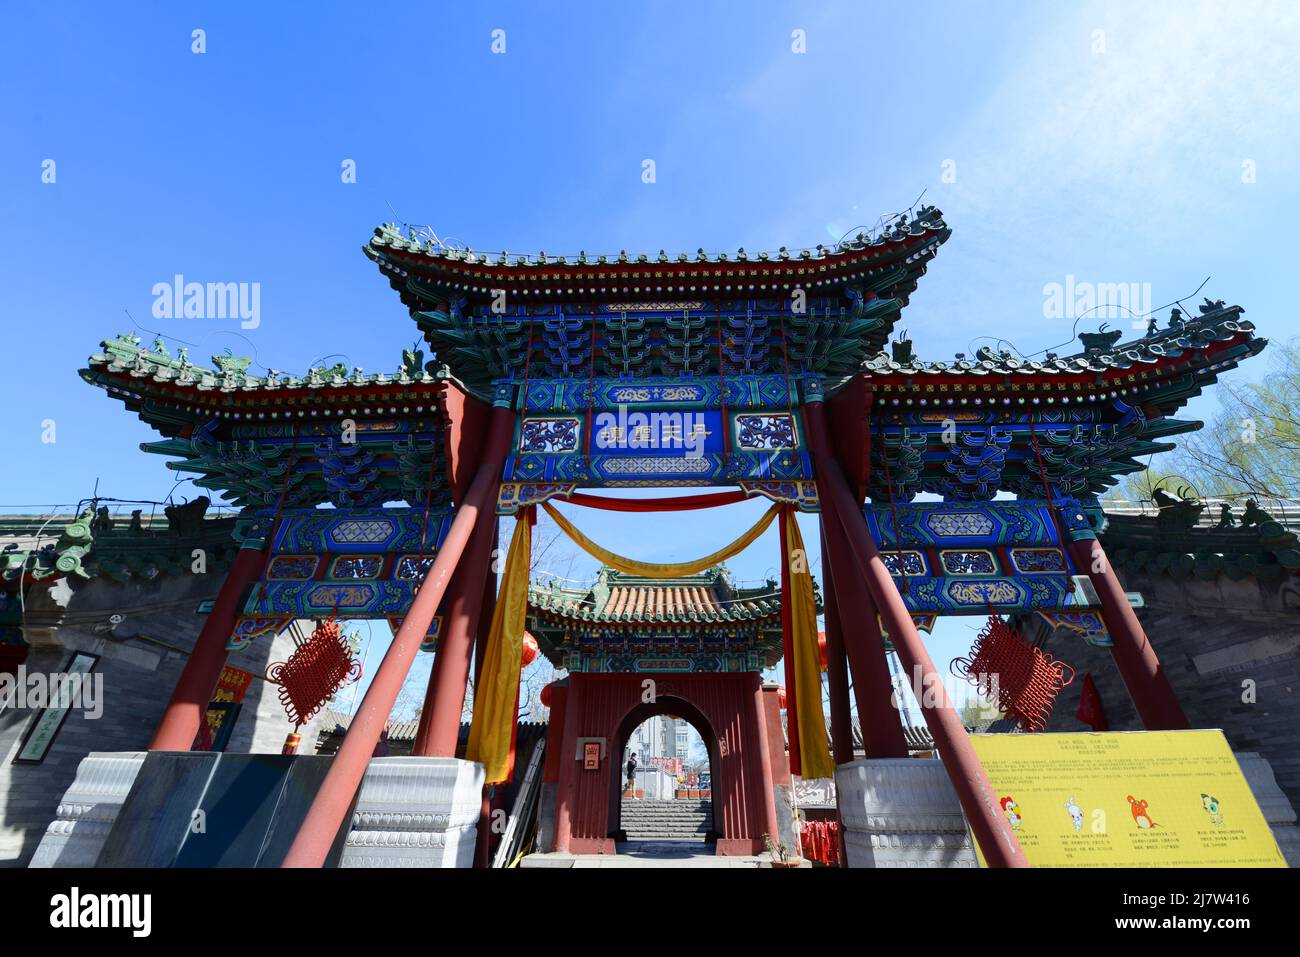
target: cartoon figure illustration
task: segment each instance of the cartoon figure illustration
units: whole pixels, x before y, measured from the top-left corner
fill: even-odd
[[[1001,807],[1011,826],[1014,830],[1020,830],[1022,820],[1018,805],[1011,796],[1005,796],[1000,799]]]
[[[1078,806],[1072,795],[1064,805],[1071,818],[1072,825],[1077,834],[1080,832],[1083,826],[1084,816],[1082,809]]]
[[[1223,824],[1224,820],[1220,805],[1217,798],[1202,792],[1201,796],[1203,807],[1209,813],[1212,823],[1217,827]]]
[[[1131,807],[1131,811],[1134,821],[1140,829],[1150,829],[1158,826],[1151,818],[1147,812],[1148,804],[1147,800],[1137,800],[1132,795],[1128,795],[1127,799]]]

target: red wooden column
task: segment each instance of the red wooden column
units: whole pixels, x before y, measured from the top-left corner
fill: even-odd
[[[473,670],[475,686],[479,682],[487,649],[491,623],[495,610],[498,588],[498,577],[497,566],[504,561],[504,555],[499,551],[500,537],[500,517],[498,516],[493,525],[488,578],[483,594],[483,603],[480,611],[478,633],[475,641]]]
[[[995,793],[902,598],[879,555],[861,509],[830,451],[822,402],[813,400],[804,406],[810,444],[814,457],[823,510],[830,501],[852,552],[903,664],[912,675],[917,675],[932,695],[922,697],[921,710],[968,822],[989,866],[997,867],[1028,867],[1025,856],[1011,827],[998,806]],[[937,699],[927,708],[926,697]]]
[[[476,525],[464,555],[457,568],[442,604],[444,615],[441,636],[436,650],[412,755],[420,756],[455,757],[473,649],[484,604],[484,593],[490,568],[496,521],[492,518]]]
[[[853,688],[866,756],[870,758],[907,757],[908,751],[899,713],[892,701],[894,690],[877,618],[876,606],[857,567],[832,497],[822,492],[823,527],[829,553],[823,558],[831,570],[839,619],[844,624],[844,645],[853,677]],[[832,460],[826,468],[838,470],[838,465]],[[819,476],[819,490],[824,484]]]
[[[843,638],[836,598],[837,591],[829,558],[824,525],[821,531],[821,543],[824,617],[826,638],[827,680],[829,696],[833,758],[837,765],[852,761],[854,757],[851,724],[851,711],[849,701],[849,685]]]
[[[783,506],[778,518],[781,561],[780,594],[780,616],[782,628],[782,661],[787,699],[786,718],[789,761],[792,773],[802,775],[797,696],[793,647],[790,589],[789,547],[785,521],[785,511],[788,506]]]
[[[487,444],[480,468],[458,508],[447,536],[360,704],[343,741],[285,859],[283,867],[322,867],[366,770],[367,765],[405,679],[459,561],[477,525],[494,523],[496,490],[514,434],[515,412],[499,406],[493,410]]]
[[[569,853],[572,833],[572,817],[577,798],[579,763],[575,756],[577,739],[582,726],[582,713],[584,702],[583,676],[570,673],[565,697],[563,734],[557,744],[559,751],[559,779],[556,798],[555,853]],[[607,756],[607,760],[613,763],[611,771],[616,775],[622,772],[618,765],[622,757],[611,752]]]
[[[213,607],[196,641],[149,747],[152,751],[187,751],[191,749],[227,658],[227,646],[246,593],[259,579],[266,560],[266,553],[262,548],[244,547],[239,552],[227,573]]]
[[[752,674],[753,693],[753,715],[755,739],[758,747],[763,790],[761,806],[764,832],[771,835],[774,841],[779,841],[779,825],[775,802],[775,778],[771,751],[772,743],[769,738],[764,705],[764,695],[761,676],[757,673]]]
[[[1149,730],[1180,730],[1190,726],[1155,652],[1124,592],[1099,541],[1093,537],[1071,541],[1068,547],[1077,568],[1087,573],[1102,603],[1102,618],[1113,643],[1111,649],[1113,658],[1144,727]]]

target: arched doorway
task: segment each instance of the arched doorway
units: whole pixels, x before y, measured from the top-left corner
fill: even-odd
[[[557,734],[554,848],[558,853],[616,854],[613,821],[618,820],[623,751],[631,731],[649,717],[666,712],[688,721],[702,735],[709,757],[717,855],[748,855],[762,852],[765,833],[777,833],[772,774],[760,676],[757,672],[673,674],[649,678],[643,673],[570,673],[562,703],[563,721],[551,728]],[[650,685],[654,690],[654,701],[645,702]]]
[[[685,721],[700,737],[708,756],[710,782],[720,782],[718,739],[705,715],[693,704],[678,696],[665,696],[633,708],[621,720],[613,740],[611,752],[619,763],[610,776],[609,806],[607,819],[610,823],[609,836],[616,841],[624,841],[628,837],[622,822],[622,795],[625,778],[621,766],[630,736],[645,722],[657,716],[668,716]],[[711,787],[709,801],[709,830],[705,835],[705,842],[711,846],[715,845],[720,832],[716,789]]]

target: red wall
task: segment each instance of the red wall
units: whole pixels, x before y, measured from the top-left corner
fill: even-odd
[[[760,683],[758,673],[665,675],[627,674],[570,674],[566,710],[578,702],[574,733],[555,750],[561,763],[557,803],[567,802],[570,814],[570,851],[577,854],[614,853],[613,827],[617,806],[616,788],[621,784],[623,747],[630,732],[650,714],[668,714],[688,719],[700,732],[712,755],[714,816],[718,854],[753,854],[762,851],[766,817],[764,803],[773,801],[771,783],[764,781],[761,757],[762,741],[756,697]],[[575,757],[578,738],[604,737],[608,750],[599,770],[585,771]],[[651,705],[643,702],[643,680],[655,680],[655,700]],[[551,721],[551,733],[560,732],[564,725]],[[557,839],[562,837],[557,819]]]

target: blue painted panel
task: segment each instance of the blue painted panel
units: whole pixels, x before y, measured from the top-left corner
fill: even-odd
[[[1022,500],[967,502],[914,502],[891,505],[874,503],[865,506],[865,514],[872,537],[882,549],[932,547],[994,547],[999,545],[1037,547],[1053,547],[1059,544],[1058,526],[1046,501]],[[1072,525],[1071,517],[1080,507],[1076,500],[1060,500],[1055,503],[1061,523],[1068,533]]]
[[[881,550],[910,611],[914,613],[971,614],[1080,610],[1080,596],[1072,592],[1070,576],[1078,572],[1068,552],[1060,550],[1057,520],[1069,537],[1077,525],[1087,525],[1082,506],[1075,500],[1056,501],[1056,516],[1045,500],[1022,500],[971,502],[920,502],[866,505],[864,512],[871,535]],[[893,552],[911,553],[903,561],[892,557]],[[899,574],[904,568],[924,574]],[[1000,553],[1003,548],[1012,556],[1010,562]],[[973,556],[952,554],[963,551],[979,553]]]

